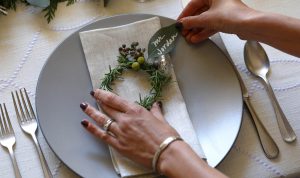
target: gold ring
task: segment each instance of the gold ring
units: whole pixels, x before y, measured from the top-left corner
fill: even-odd
[[[110,125],[115,121],[111,119],[110,119],[106,120],[106,121],[103,126],[104,131],[106,132],[110,131],[109,130]]]

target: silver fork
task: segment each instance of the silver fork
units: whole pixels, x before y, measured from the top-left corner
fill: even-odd
[[[39,144],[35,134],[37,129],[37,124],[36,117],[34,112],[30,101],[26,90],[27,89],[23,88],[23,93],[21,88],[18,95],[18,91],[15,91],[15,94],[12,91],[11,93],[17,117],[20,125],[24,132],[25,132],[31,136],[35,144],[36,148],[38,152],[42,167],[45,178],[52,178],[52,175],[42,152]],[[20,95],[22,97],[19,97],[19,93]],[[16,99],[15,100],[15,95],[16,97]],[[17,104],[18,101],[18,107]]]
[[[0,5],[0,13],[4,14],[2,15],[7,15],[7,13],[6,8]]]
[[[1,130],[0,135],[0,144],[8,149],[13,165],[14,170],[16,178],[21,178],[21,175],[14,155],[13,147],[16,141],[14,131],[11,124],[10,119],[5,105],[3,102],[3,107],[0,103],[0,108],[2,117],[2,119],[0,115],[0,126]]]

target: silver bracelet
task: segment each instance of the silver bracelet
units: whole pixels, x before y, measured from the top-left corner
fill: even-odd
[[[152,161],[152,167],[155,173],[156,171],[157,173],[157,166],[158,160],[161,154],[169,145],[175,141],[180,140],[182,141],[183,139],[179,136],[171,136],[167,138],[160,144],[160,145],[158,149],[155,153]]]

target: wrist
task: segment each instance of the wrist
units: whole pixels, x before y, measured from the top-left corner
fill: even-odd
[[[259,21],[257,20],[259,19],[264,15],[262,12],[249,8],[248,8],[247,12],[244,12],[240,19],[236,22],[235,27],[235,33],[239,38],[244,39],[249,39],[253,38],[257,30]]]
[[[177,141],[169,145],[169,146],[160,156],[157,163],[157,170],[162,174],[167,176],[170,175],[170,174],[173,169],[173,164],[175,160],[176,163],[175,155],[177,155],[184,150],[184,147],[186,147],[187,143],[180,141],[181,142]]]
[[[194,178],[202,177],[211,178],[223,178],[227,177],[215,169],[211,167],[196,154],[193,150],[187,143],[180,141],[171,144],[161,155],[158,161],[157,168],[162,174],[168,177],[177,178],[181,178],[185,177]]]
[[[242,17],[238,23],[236,25],[236,33],[239,38],[243,40],[257,40],[257,36],[259,36],[260,30],[264,30],[262,29],[261,28],[261,24],[264,23],[263,20],[266,13],[261,12],[253,9],[250,9],[246,14],[246,15]]]
[[[157,167],[158,161],[162,153],[174,142],[179,141],[183,141],[181,137],[179,136],[171,136],[169,137],[168,137],[161,143],[159,147],[155,153],[152,161],[152,165],[154,172],[157,172]]]

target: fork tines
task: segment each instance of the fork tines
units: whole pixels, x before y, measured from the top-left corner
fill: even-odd
[[[0,117],[0,126],[1,130],[0,135],[2,137],[9,133],[14,133],[10,120],[6,107],[5,103],[4,102],[2,106],[0,103],[1,116]]]
[[[14,131],[11,124],[10,120],[5,104],[3,104],[3,107],[0,103],[0,108],[2,119],[0,116],[0,125],[1,129],[0,136],[0,144],[8,149],[13,164],[15,175],[16,178],[21,178],[21,175],[15,158],[13,148],[16,142]]]
[[[6,8],[0,5],[0,12],[5,15],[7,15],[7,13]]]
[[[19,121],[19,122],[23,122],[33,120],[31,119],[36,119],[36,117],[32,107],[32,105],[28,96],[27,92],[25,88],[23,88],[18,91],[12,92],[11,93],[13,99],[13,103],[15,108],[16,114]],[[17,103],[16,101],[17,99]],[[17,104],[18,102],[18,106]]]

